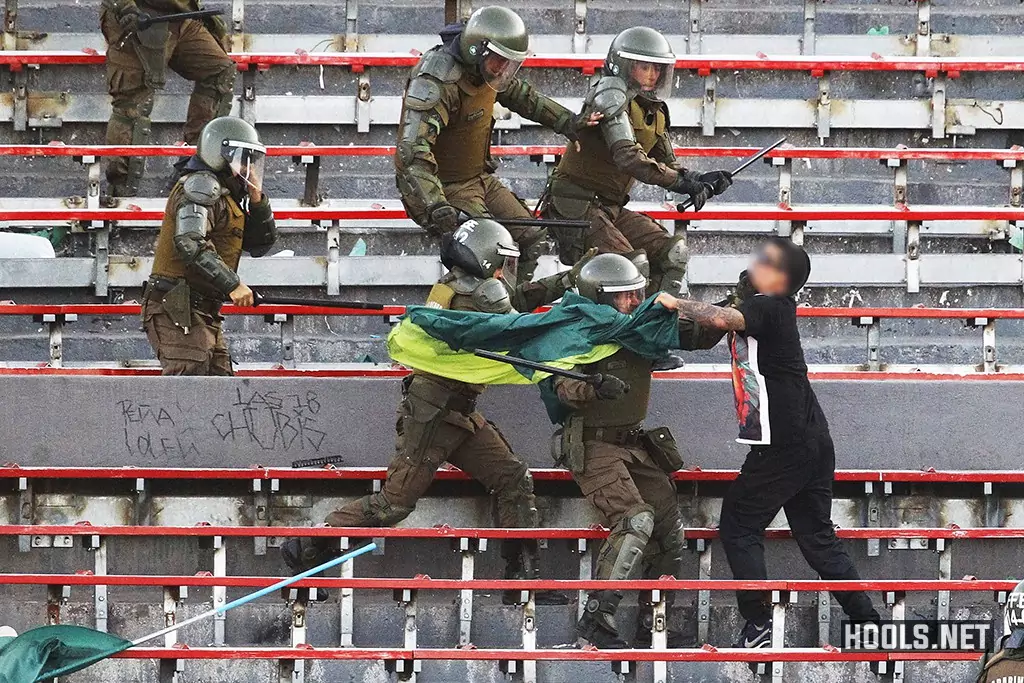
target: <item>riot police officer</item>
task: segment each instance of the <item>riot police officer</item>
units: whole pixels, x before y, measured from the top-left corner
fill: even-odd
[[[657,31],[642,26],[621,31],[612,41],[604,66],[603,75],[589,90],[581,116],[597,112],[604,116],[598,128],[580,130],[578,145],[568,144],[561,160],[553,172],[543,202],[545,217],[590,220],[589,230],[554,229],[562,259],[571,264],[585,249],[596,246],[601,253],[619,253],[634,261],[644,274],[650,274],[652,289],[679,295],[689,256],[681,235],[669,235],[660,225],[648,217],[625,208],[631,187],[638,181],[688,195],[698,211],[710,196],[722,193],[732,182],[728,171],[700,173],[683,168],[677,163],[669,133],[669,112],[666,100],[672,90],[675,56],[668,41]]]
[[[166,375],[233,375],[232,363],[222,334],[220,308],[226,299],[239,306],[252,306],[254,297],[252,290],[240,280],[237,271],[242,251],[259,258],[269,252],[278,235],[269,199],[262,191],[263,166],[266,151],[252,125],[237,117],[218,117],[204,127],[195,154],[185,166],[185,173],[170,193],[156,246],[154,265],[144,293],[142,316],[146,333]]]
[[[443,43],[426,52],[413,69],[406,86],[399,128],[395,162],[397,187],[409,216],[434,236],[452,233],[466,217],[526,218],[532,215],[519,199],[493,175],[496,165],[489,154],[495,102],[575,141],[578,129],[585,125],[578,116],[542,94],[516,75],[529,51],[529,37],[522,19],[508,8],[491,6],[479,9],[471,15],[464,27],[456,25],[441,34]],[[547,232],[542,227],[508,227],[522,253],[519,280],[530,281]]]
[[[140,27],[140,17],[174,14],[202,9],[201,0],[102,0],[100,22],[107,44],[107,83],[113,106],[106,133],[107,145],[143,145],[149,143],[155,92],[164,88],[168,67],[194,83],[183,132],[184,142],[195,145],[204,126],[214,118],[230,114],[236,68],[227,52],[229,35],[225,24],[218,16],[157,23],[144,28]],[[144,171],[145,157],[111,157],[107,166],[108,194],[114,197],[136,196]]]
[[[407,518],[432,481],[437,468],[447,461],[479,480],[497,499],[498,523],[504,527],[535,528],[539,523],[529,466],[514,453],[506,439],[477,409],[477,400],[484,388],[415,370],[403,383],[403,397],[398,410],[396,451],[381,491],[344,505],[327,516],[327,526],[392,526]],[[442,263],[451,270],[431,289],[426,304],[434,308],[499,313],[532,309],[558,299],[574,285],[583,261],[570,271],[516,286],[515,279],[520,252],[509,231],[492,219],[465,221],[454,233],[443,238]],[[298,572],[324,562],[331,552],[325,539],[291,539],[281,549],[288,567]],[[511,540],[503,544],[507,578],[538,578],[536,541]],[[535,596],[539,604],[567,604],[565,596],[545,590]],[[519,591],[508,591],[503,598],[508,605],[518,601]]]
[[[1015,587],[1008,597],[1004,613],[1004,639],[1000,651],[987,661],[977,679],[977,683],[1013,683],[1024,677],[1024,580]]]
[[[652,361],[624,348],[607,358],[580,370],[603,378],[596,385],[561,377],[550,380],[558,399],[570,411],[558,433],[562,464],[571,471],[583,494],[600,513],[611,532],[598,554],[596,579],[623,580],[678,574],[683,550],[682,525],[672,473],[682,466],[682,459],[668,428],[644,429],[651,389]],[[643,301],[648,281],[632,261],[619,254],[600,254],[581,268],[575,287],[580,295],[629,315]],[[580,638],[600,648],[625,648],[614,617],[623,593],[604,589],[592,592],[576,631]],[[679,350],[712,348],[724,333],[705,329],[687,319],[679,319]],[[651,641],[650,602],[642,599],[636,640],[641,643]],[[670,631],[670,646],[681,647],[681,635]]]

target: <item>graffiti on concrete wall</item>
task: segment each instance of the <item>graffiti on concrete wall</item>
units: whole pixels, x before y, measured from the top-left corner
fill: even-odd
[[[327,437],[320,419],[322,404],[317,392],[290,393],[236,388],[229,404],[217,411],[202,410],[185,396],[180,395],[165,402],[122,399],[116,403],[121,417],[123,443],[128,456],[176,461],[186,464],[193,464],[222,450],[224,444],[263,451],[319,453]]]

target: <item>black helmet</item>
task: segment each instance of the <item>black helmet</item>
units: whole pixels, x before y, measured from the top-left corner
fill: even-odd
[[[490,6],[477,10],[469,17],[460,39],[460,57],[464,64],[476,67],[477,72],[488,85],[498,92],[506,90],[529,53],[529,36],[523,20],[513,11],[504,7]]]
[[[621,32],[612,41],[604,66],[605,74],[621,77],[626,83],[629,89],[648,99],[662,101],[668,98],[672,90],[676,58],[668,41],[660,32],[647,27],[634,27]]]
[[[481,278],[492,278],[500,267],[504,280],[513,283],[518,266],[518,260],[520,253],[518,246],[507,229],[497,221],[489,218],[465,220],[454,233],[445,236],[442,240],[441,260],[444,266],[450,269],[457,268],[471,275]]]
[[[262,189],[263,170],[266,152],[266,147],[261,143],[254,127],[243,119],[231,116],[224,116],[213,119],[205,125],[200,134],[196,154],[203,163],[215,172],[229,171],[257,189]]]
[[[613,305],[615,295],[622,292],[643,291],[647,285],[647,280],[634,263],[622,255],[609,253],[596,256],[583,266],[576,281],[576,290],[578,294],[597,303]]]
[[[1019,649],[1024,648],[1024,581],[1021,581],[1008,596],[1004,612],[1004,638],[1003,647],[1007,649]]]

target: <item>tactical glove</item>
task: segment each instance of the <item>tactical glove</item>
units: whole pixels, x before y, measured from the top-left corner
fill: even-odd
[[[565,273],[565,282],[567,290],[576,286],[579,275],[585,265],[597,255],[599,251],[597,247],[593,247],[583,254],[583,256],[575,263],[571,269]]]
[[[616,400],[621,398],[629,392],[629,385],[624,381],[613,375],[598,374],[595,379],[594,385],[597,396],[600,400]]]
[[[695,211],[701,210],[707,201],[713,194],[713,188],[697,179],[690,178],[682,173],[680,173],[676,182],[667,189],[673,192],[688,195]]]
[[[127,0],[117,5],[115,14],[119,25],[124,35],[138,33],[141,14],[139,9],[134,0]]]
[[[712,195],[716,196],[721,194],[732,185],[732,173],[722,170],[717,170],[704,173],[699,176],[699,181],[707,186],[711,191]]]
[[[436,237],[441,235],[454,233],[463,222],[471,219],[471,217],[455,207],[444,201],[433,206],[429,212],[429,223],[426,229],[430,234]]]

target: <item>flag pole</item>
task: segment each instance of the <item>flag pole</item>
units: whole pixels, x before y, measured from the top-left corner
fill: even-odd
[[[222,606],[164,628],[134,640],[124,646],[95,657],[83,667],[80,663],[59,669],[36,678],[36,683],[53,679],[66,674],[72,673],[130,648],[155,639],[189,625],[248,603],[302,580],[344,563],[373,550],[378,546],[372,542],[322,564],[230,602]]]

